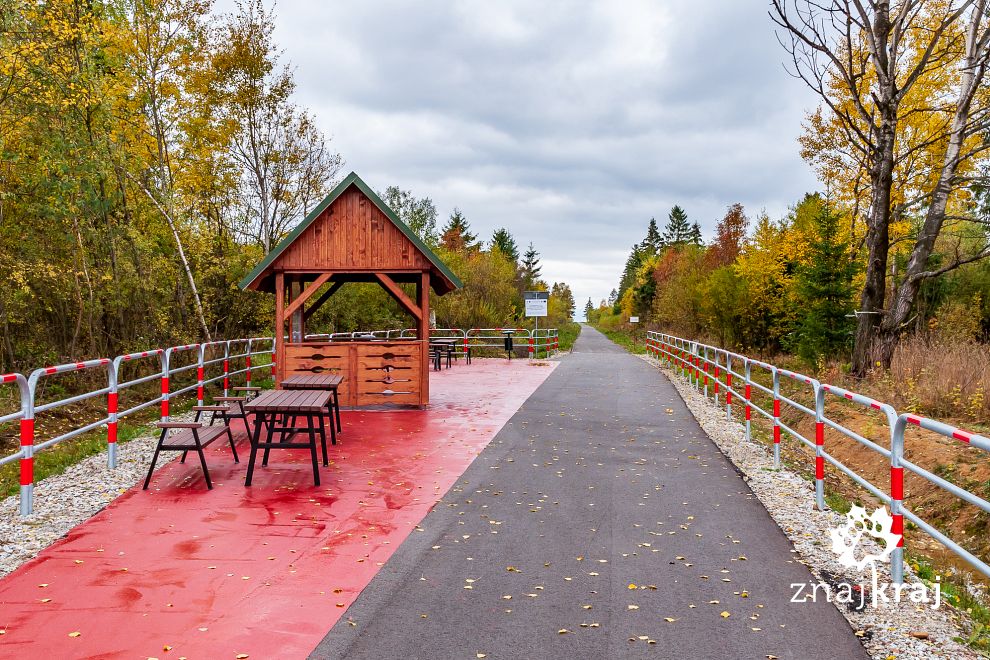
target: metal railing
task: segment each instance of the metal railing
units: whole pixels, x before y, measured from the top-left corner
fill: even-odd
[[[0,416],[0,425],[19,421],[20,446],[17,452],[0,458],[0,466],[20,460],[20,514],[29,515],[33,512],[34,457],[38,452],[64,441],[106,426],[107,463],[110,468],[117,467],[117,440],[120,419],[156,405],[160,406],[160,421],[169,421],[170,403],[180,396],[195,394],[197,405],[204,405],[205,387],[216,384],[228,396],[233,378],[243,375],[246,386],[251,387],[254,371],[269,367],[269,363],[253,364],[252,357],[270,356],[271,376],[275,375],[275,350],[273,337],[253,337],[159,348],[117,356],[65,364],[33,370],[27,377],[19,373],[0,375],[0,385],[13,384],[19,388],[19,407],[15,412]],[[97,420],[70,429],[36,444],[36,414],[55,410],[102,396],[106,396],[106,415]],[[78,373],[90,370],[105,370],[105,386],[50,402],[38,403],[39,383],[60,374]],[[503,347],[503,329],[433,329],[430,336],[461,339],[456,352],[463,356],[472,347]],[[560,349],[556,329],[541,329],[537,335],[523,328],[516,328],[513,335],[525,340],[530,357]],[[371,335],[379,339],[416,338],[414,329],[395,329],[306,335],[306,339],[317,340],[351,339]],[[127,389],[154,381],[160,381],[160,393],[154,397],[135,402],[121,410],[121,399]],[[144,375],[126,376],[132,365],[144,365],[153,358],[158,364]],[[177,385],[177,376],[185,381]]]
[[[744,401],[744,426],[746,440],[752,440],[751,416],[754,409],[773,425],[773,461],[775,469],[780,467],[780,446],[782,432],[815,452],[814,475],[817,508],[827,509],[824,495],[825,463],[830,465],[890,507],[893,520],[892,532],[900,535],[900,542],[891,555],[891,571],[893,582],[903,583],[904,541],[903,534],[905,518],[989,578],[990,565],[971,553],[906,507],[904,501],[904,469],[990,514],[990,502],[967,490],[907,460],[904,455],[906,428],[911,425],[960,441],[982,451],[990,452],[990,439],[922,416],[898,413],[892,406],[859,394],[777,366],[699,342],[658,332],[647,331],[647,346],[649,354],[671,367],[707,398],[711,384],[714,404],[720,406],[719,393],[723,393],[727,419],[732,420],[733,397]],[[844,436],[890,461],[889,489],[883,490],[826,451],[825,436],[826,427]],[[842,425],[827,415],[827,402],[838,398],[881,415],[886,424],[887,446],[879,444]],[[813,441],[780,420],[782,404],[814,419],[815,437]],[[773,402],[770,410],[763,409],[752,396],[754,390],[767,396]],[[781,393],[781,378],[798,384],[791,396]],[[799,401],[802,395],[811,397],[808,404]],[[736,388],[741,380],[744,388],[741,394]],[[755,377],[759,373],[764,375],[763,382]]]
[[[29,515],[33,512],[34,458],[37,453],[66,440],[106,427],[107,455],[108,468],[117,467],[117,445],[119,420],[151,406],[160,405],[161,421],[169,420],[169,404],[175,397],[195,392],[197,403],[202,404],[206,385],[220,383],[226,395],[230,387],[231,377],[244,374],[245,384],[250,387],[253,370],[269,367],[267,363],[252,366],[252,356],[272,355],[271,338],[248,338],[178,346],[151,350],[36,369],[27,376],[15,373],[0,376],[0,384],[15,384],[19,389],[19,410],[0,417],[0,424],[20,421],[20,444],[17,452],[0,458],[0,465],[19,461],[20,502],[19,507],[21,515]],[[106,396],[106,415],[95,421],[73,427],[36,444],[37,434],[37,414],[56,410],[102,396]],[[96,370],[105,371],[105,386],[44,403],[39,402],[39,386],[43,381],[62,375]],[[142,400],[120,411],[120,399],[125,390],[154,381],[160,381],[160,395]],[[141,364],[154,357],[158,363],[149,373],[124,380],[124,365]],[[177,389],[172,389],[173,378],[181,374],[194,374],[195,379]],[[178,355],[190,354],[194,359],[177,366]],[[230,371],[231,361],[243,360],[243,366]],[[243,348],[243,352],[232,352],[232,347]]]

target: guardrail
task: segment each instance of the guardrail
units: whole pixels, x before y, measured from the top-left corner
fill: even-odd
[[[16,421],[20,424],[18,452],[0,458],[0,466],[20,460],[20,514],[29,515],[33,512],[34,456],[39,452],[60,442],[106,426],[108,467],[116,468],[118,428],[120,419],[152,406],[160,406],[161,422],[170,419],[170,404],[176,397],[194,393],[198,405],[204,404],[205,387],[216,384],[228,396],[232,379],[243,375],[246,386],[251,387],[253,372],[270,367],[268,363],[257,365],[252,363],[253,357],[270,356],[271,376],[275,374],[275,350],[273,337],[252,337],[159,348],[117,356],[36,369],[27,378],[19,373],[0,375],[0,385],[13,384],[19,388],[19,409],[0,417],[0,425]],[[36,413],[50,411],[106,395],[106,415],[98,420],[79,426],[36,444]],[[76,373],[96,369],[106,369],[106,386],[42,404],[37,403],[38,387],[42,380],[59,374]],[[462,356],[472,347],[504,347],[503,329],[432,329],[431,336],[462,339],[456,352]],[[523,328],[511,329],[515,338],[525,340],[530,357],[538,356],[541,350],[545,356],[560,348],[556,329],[542,329],[535,333]],[[371,335],[381,339],[414,338],[415,329],[395,329],[306,335],[306,339],[330,340]],[[121,408],[121,399],[127,389],[153,381],[160,381],[160,395]],[[157,369],[124,381],[125,365],[145,364],[151,358],[157,360]],[[176,387],[175,376],[185,377],[186,382]]]
[[[33,513],[34,458],[37,453],[64,441],[106,426],[108,468],[117,467],[117,441],[119,420],[151,406],[160,405],[162,421],[169,419],[169,404],[175,397],[194,392],[198,403],[203,403],[205,386],[219,382],[226,394],[230,387],[231,377],[243,374],[246,386],[250,386],[253,371],[269,367],[268,363],[252,366],[252,356],[273,355],[272,338],[247,338],[154,349],[117,356],[63,364],[34,370],[26,377],[18,373],[0,375],[0,384],[15,384],[19,389],[19,410],[0,417],[0,424],[20,421],[20,444],[17,452],[0,458],[0,465],[19,461],[20,500],[19,509],[21,516]],[[106,415],[95,421],[72,428],[36,444],[36,415],[86,401],[106,395]],[[93,390],[43,403],[38,402],[39,386],[43,381],[64,374],[85,372],[91,370],[105,370],[105,386]],[[121,397],[128,388],[159,380],[161,387],[159,396],[134,403],[121,410]],[[149,373],[124,380],[124,365],[141,364],[154,357],[158,364]],[[195,380],[172,391],[173,376],[194,372]],[[195,359],[178,367],[172,357],[186,353],[193,355]],[[230,362],[243,360],[244,366],[231,371]],[[243,346],[243,352],[232,352],[232,347]]]
[[[647,331],[648,353],[678,373],[707,398],[711,376],[714,404],[719,406],[719,393],[723,392],[727,418],[732,421],[732,398],[744,400],[744,424],[746,440],[752,440],[751,415],[754,409],[773,425],[773,465],[779,468],[782,431],[815,452],[814,475],[817,508],[826,509],[824,494],[825,464],[829,464],[891,508],[892,532],[901,535],[899,544],[891,554],[891,571],[893,583],[903,583],[904,539],[904,519],[908,520],[985,576],[990,577],[990,566],[918,516],[905,505],[904,469],[990,514],[990,502],[904,458],[905,430],[911,425],[967,444],[981,451],[990,452],[990,439],[922,416],[898,413],[891,405],[777,366],[699,342],[658,332]],[[872,483],[826,451],[825,428],[839,433],[887,459],[890,465],[889,488],[885,490]],[[829,417],[826,410],[828,400],[847,401],[881,415],[886,424],[889,442],[887,447],[866,438]],[[781,404],[814,418],[816,436],[813,441],[781,421]],[[752,397],[753,389],[771,398],[772,408],[765,411]],[[798,393],[788,396],[781,393],[782,377],[799,385]],[[769,375],[770,385],[759,382],[754,376],[754,372]],[[813,403],[806,404],[798,400],[801,390]],[[740,380],[745,385],[741,395],[735,388]],[[733,364],[742,365],[742,373],[733,370]]]

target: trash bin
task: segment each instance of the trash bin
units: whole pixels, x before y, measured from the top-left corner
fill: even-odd
[[[502,333],[504,336],[504,347],[507,353],[508,359],[512,359],[513,347],[513,338],[514,330],[503,330]]]

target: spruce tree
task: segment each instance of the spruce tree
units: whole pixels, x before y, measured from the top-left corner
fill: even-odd
[[[503,227],[496,230],[493,234],[491,245],[492,248],[497,248],[504,255],[514,262],[519,260],[519,252],[518,247],[514,238],[508,230]]]
[[[663,246],[663,242],[655,218],[651,218],[649,222],[647,234],[641,245],[643,252],[655,255],[659,253]]]
[[[689,243],[698,246],[702,246],[703,242],[700,224],[697,221],[692,224],[688,240]]]
[[[627,289],[635,284],[636,276],[642,264],[644,255],[639,244],[633,245],[629,256],[627,259],[620,282],[617,298],[621,300]]]
[[[584,311],[585,319],[590,321],[592,313],[595,309],[590,296],[585,306]]]
[[[531,241],[523,257],[521,268],[521,278],[524,290],[533,290],[535,285],[539,280],[542,268],[540,265],[539,254]]]
[[[449,219],[443,230],[441,237],[441,244],[446,248],[450,250],[457,251],[461,250],[470,251],[478,248],[477,239],[476,235],[470,232],[469,222],[456,206],[451,214]]]
[[[845,354],[852,345],[854,327],[855,293],[853,282],[856,272],[856,265],[849,257],[849,242],[840,239],[840,218],[826,206],[814,217],[815,235],[809,246],[808,261],[797,271],[796,286],[799,310],[797,346],[798,354],[813,364],[821,358]]]
[[[671,210],[668,217],[668,221],[662,239],[664,246],[680,247],[687,243],[690,239],[691,235],[691,227],[686,212],[676,204]]]

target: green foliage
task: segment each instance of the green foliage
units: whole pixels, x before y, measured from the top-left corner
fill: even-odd
[[[540,264],[539,255],[531,241],[524,254],[521,266],[521,286],[522,290],[533,290],[538,283],[542,268]]]
[[[519,258],[519,251],[515,239],[507,229],[503,227],[494,231],[490,246],[499,250],[512,261],[517,262]]]
[[[680,246],[691,242],[693,233],[691,224],[688,221],[688,217],[684,209],[676,204],[671,210],[668,217],[668,222],[665,228],[662,240],[664,246]]]
[[[387,206],[393,210],[401,220],[429,246],[434,247],[439,243],[439,237],[437,233],[437,210],[430,197],[417,198],[409,191],[403,190],[396,186],[390,186],[380,196]]]
[[[477,242],[477,236],[470,232],[470,225],[466,218],[456,206],[450,216],[448,222],[443,229],[441,236],[441,245],[450,251],[464,250],[471,251],[481,248]]]
[[[796,283],[796,301],[799,312],[796,344],[799,355],[814,365],[824,356],[845,354],[852,346],[854,299],[853,279],[856,274],[856,264],[849,257],[849,245],[839,237],[839,217],[824,204],[814,219],[815,231],[808,247],[808,260],[798,268]]]

